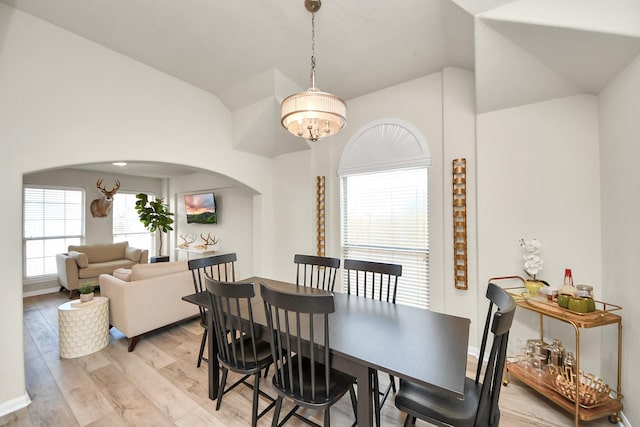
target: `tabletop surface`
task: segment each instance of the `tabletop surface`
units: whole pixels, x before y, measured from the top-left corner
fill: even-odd
[[[353,295],[334,293],[336,311],[329,316],[330,328],[330,345],[332,353],[384,372],[428,386],[434,386],[459,396],[464,395],[464,380],[466,368],[470,320],[404,305],[388,303]],[[239,282],[254,282],[256,297],[252,302],[255,322],[260,325],[266,325],[262,299],[259,294],[259,283],[263,283],[268,287],[291,293],[323,294],[327,291],[297,286],[283,282],[257,277],[252,277]],[[182,298],[193,303],[208,306],[207,296],[206,292]]]
[[[94,307],[108,302],[108,298],[101,296],[95,296],[92,300],[83,303],[78,299],[68,301],[59,306],[57,309],[61,311],[66,310],[77,310]]]

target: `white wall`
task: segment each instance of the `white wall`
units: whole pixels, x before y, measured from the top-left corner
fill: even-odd
[[[0,303],[0,341],[4,342],[0,366],[0,413],[9,412],[26,403],[22,327],[22,280],[21,237],[22,180],[25,173],[78,164],[120,160],[129,161],[150,161],[188,165],[207,171],[213,170],[230,177],[260,193],[261,206],[271,207],[270,160],[234,150],[231,143],[231,114],[218,99],[210,94],[12,8],[0,3],[0,129],[0,146],[4,147],[0,161],[0,180],[3,184],[4,205],[11,208],[0,210],[0,221],[5,229],[6,244],[0,249],[0,267],[3,272],[3,297]],[[257,235],[254,241],[254,252],[270,254],[273,240]],[[270,214],[257,211],[258,233],[267,233],[260,222]],[[269,257],[260,256],[260,266],[269,263]]]
[[[443,183],[442,199],[444,246],[444,286],[442,298],[443,311],[463,317],[478,319],[478,309],[485,306],[485,286],[478,278],[477,250],[476,169],[475,89],[473,72],[458,68],[450,67],[443,70]],[[454,285],[453,211],[452,174],[452,161],[459,158],[466,158],[467,262],[468,290],[457,290]],[[478,347],[484,324],[482,321],[472,323],[470,338],[470,346]]]
[[[640,300],[640,288],[637,284],[640,234],[638,184],[640,180],[640,169],[637,162],[640,157],[640,145],[637,140],[640,133],[640,121],[638,117],[640,106],[640,57],[638,57],[599,95],[602,184],[601,194],[602,200],[603,257],[603,284],[602,295],[604,299],[622,305],[623,337],[622,391],[625,396],[624,415],[636,425],[640,422],[640,408],[637,404],[640,393],[640,375],[637,370],[637,356],[640,352],[640,312],[635,308]],[[604,339],[602,353],[606,363],[607,378],[615,378],[616,357],[610,350],[617,345],[614,330]]]
[[[172,194],[172,208],[175,213],[174,233],[177,243],[170,245],[169,250],[172,259],[187,259],[187,254],[174,250],[184,241],[179,238],[180,234],[190,235],[198,239],[191,245],[203,244],[203,240],[200,236],[210,234],[218,239],[216,247],[217,254],[235,252],[239,258],[236,264],[236,278],[242,279],[253,275],[253,200],[255,192],[243,185],[231,179],[217,175],[201,173],[195,173],[170,179],[170,194]],[[218,222],[214,224],[187,224],[184,200],[184,195],[203,192],[214,191],[216,202],[216,210]]]
[[[585,95],[558,99],[479,115],[477,120],[478,184],[478,228],[479,280],[485,284],[490,277],[514,275],[523,275],[521,252],[518,242],[520,238],[536,238],[541,241],[544,269],[537,277],[557,286],[561,284],[565,268],[572,268],[575,282],[593,285],[596,298],[602,298],[604,286],[601,269],[601,235],[598,124],[597,101],[595,97]],[[513,341],[537,337],[538,316],[523,310],[518,310],[514,330],[509,337]],[[583,356],[590,354],[581,367],[590,372],[601,372],[597,354],[600,343],[599,332],[587,331],[581,347]],[[559,337],[570,351],[576,347],[572,328],[548,321],[544,338]]]

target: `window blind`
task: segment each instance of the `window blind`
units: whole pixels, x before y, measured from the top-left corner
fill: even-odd
[[[143,249],[148,249],[150,253],[155,253],[155,241],[152,235],[143,225],[135,208],[136,196],[134,193],[118,193],[115,197],[112,205],[113,221],[113,242],[128,241],[130,246],[132,246]],[[150,195],[149,200],[155,200],[155,196]]]
[[[55,254],[66,252],[69,245],[80,244],[84,239],[84,191],[76,189],[24,187],[23,194],[23,221],[24,269],[23,274],[25,278],[30,278],[56,274],[57,270],[55,259]]]
[[[342,243],[343,258],[348,258],[399,264],[403,265],[403,273],[398,282],[396,302],[425,308],[429,308],[429,247],[428,224],[428,168],[413,168],[342,176],[342,191]],[[346,283],[346,275],[342,282]]]

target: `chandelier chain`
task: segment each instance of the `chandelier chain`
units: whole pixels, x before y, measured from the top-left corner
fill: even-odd
[[[312,12],[312,48],[311,63],[310,86],[311,88],[315,88],[315,70],[316,66],[315,49],[315,12]]]

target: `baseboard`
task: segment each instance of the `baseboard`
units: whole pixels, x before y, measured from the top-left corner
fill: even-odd
[[[23,292],[23,298],[28,297],[47,294],[58,292],[59,292],[60,288],[58,287],[53,287],[55,288],[50,288],[34,290],[33,291]]]
[[[27,393],[22,396],[0,404],[0,417],[9,414],[25,407],[29,405],[31,401]]]
[[[621,419],[621,421],[617,424],[621,427],[631,427],[631,423],[629,421],[625,416],[623,412],[620,413]]]

